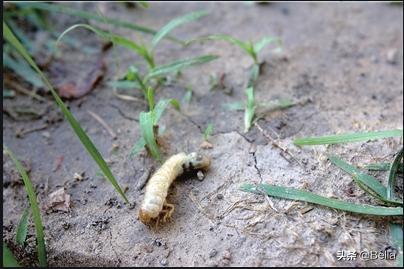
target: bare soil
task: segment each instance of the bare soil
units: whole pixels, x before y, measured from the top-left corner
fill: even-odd
[[[109,50],[105,56],[107,71],[103,79],[89,95],[74,101],[66,101],[74,115],[89,135],[105,159],[133,205],[125,205],[108,181],[97,175],[98,168],[60,113],[49,94],[44,95],[50,102],[40,102],[24,95],[2,100],[4,108],[28,107],[43,113],[39,118],[13,118],[3,112],[3,141],[30,169],[30,177],[36,189],[41,207],[45,205],[49,194],[63,186],[71,197],[70,212],[43,212],[49,266],[378,266],[395,266],[395,260],[368,260],[338,261],[336,255],[339,250],[367,250],[383,251],[391,246],[388,224],[391,219],[352,214],[306,203],[265,197],[240,191],[240,184],[244,182],[257,183],[262,182],[305,189],[318,194],[356,203],[377,203],[353,183],[351,177],[329,163],[326,154],[333,153],[358,166],[371,162],[390,161],[402,145],[402,139],[389,139],[332,146],[295,147],[292,140],[298,137],[352,132],[403,128],[403,7],[384,3],[273,3],[266,5],[247,5],[243,3],[152,3],[150,9],[129,9],[122,4],[110,3],[69,3],[83,10],[98,12],[157,29],[173,18],[195,10],[206,9],[210,15],[174,30],[173,36],[186,39],[208,34],[226,33],[242,39],[256,41],[265,36],[279,36],[285,45],[280,55],[264,49],[259,57],[266,63],[255,90],[257,100],[264,101],[285,98],[303,102],[288,109],[269,112],[256,123],[291,152],[299,162],[292,160],[272,144],[255,125],[247,134],[243,133],[243,112],[224,110],[222,104],[246,100],[244,92],[251,60],[238,47],[218,41],[183,48],[165,39],[158,45],[156,61],[161,64],[177,59],[212,53],[220,56],[219,60],[185,70],[175,83],[161,88],[156,94],[157,98],[183,98],[187,85],[192,85],[194,93],[191,103],[182,105],[182,114],[170,108],[160,122],[166,127],[164,157],[181,152],[199,151],[212,157],[212,165],[202,182],[194,176],[183,177],[175,181],[167,200],[175,205],[172,221],[156,229],[145,226],[138,220],[137,213],[145,191],[136,187],[159,166],[145,151],[133,158],[128,158],[131,148],[140,136],[138,114],[148,108],[143,103],[123,100],[116,97],[106,82],[123,75],[130,64],[142,62],[139,57],[122,47]],[[31,223],[26,247],[20,247],[14,243],[17,225],[24,209],[29,205],[24,188],[10,159],[3,154],[3,238],[26,266],[36,264],[35,232]],[[46,70],[53,82],[74,81],[75,77],[93,68],[100,56],[64,46],[63,52],[55,61],[60,61],[67,71],[63,74]],[[84,30],[75,30],[70,35],[87,44],[99,49],[102,43],[95,35]],[[219,89],[210,91],[209,76],[226,73],[225,84],[234,90],[229,94]],[[61,31],[80,20],[54,13],[48,18]],[[199,149],[203,139],[202,132],[209,122],[214,124],[214,133],[209,140],[213,145],[212,149]],[[116,140],[87,111],[97,113],[117,135]],[[120,28],[111,30],[139,41],[139,33]],[[29,132],[17,138],[17,133],[45,125],[44,129]],[[383,183],[387,183],[387,173],[374,173]],[[74,179],[74,173],[86,173],[83,181]],[[143,36],[145,42],[151,41],[150,36]],[[38,43],[39,38],[37,33],[32,35]],[[127,92],[140,98],[140,93]]]

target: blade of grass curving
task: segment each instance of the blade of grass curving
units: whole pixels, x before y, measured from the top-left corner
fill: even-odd
[[[28,228],[29,215],[30,211],[27,207],[24,211],[18,226],[17,228],[16,237],[16,242],[21,245],[23,245],[26,239]]]
[[[250,184],[244,183],[241,187],[242,191],[257,193],[264,193],[270,196],[292,200],[303,201],[341,210],[362,214],[382,216],[403,216],[403,207],[388,207],[376,206],[360,204],[356,204],[322,196],[305,191],[293,188],[288,187],[284,187],[267,184],[260,184],[257,186]]]
[[[391,166],[391,163],[372,163],[364,166],[364,168],[365,168],[370,171],[389,171]],[[404,167],[403,163],[400,163],[398,167],[398,172],[403,173],[404,169]]]
[[[36,231],[36,237],[38,246],[38,257],[40,266],[43,267],[47,265],[46,256],[46,252],[44,236],[43,226],[40,213],[40,210],[38,206],[37,199],[32,183],[27,174],[25,170],[19,161],[11,150],[9,150],[7,146],[4,146],[3,151],[10,156],[14,163],[18,171],[22,178],[26,191],[28,195],[31,207],[34,222]]]
[[[379,196],[386,199],[387,197],[387,191],[386,187],[381,184],[377,179],[369,175],[364,173],[360,170],[334,155],[330,155],[329,157],[328,155],[329,160],[335,165],[347,173],[352,176],[356,175],[358,180],[363,184],[369,188]]]
[[[156,138],[154,132],[153,115],[151,111],[147,112],[141,112],[139,118],[140,130],[141,128],[142,135],[146,143],[146,145],[152,157],[159,161],[161,161],[161,156],[160,151],[156,142]]]
[[[253,119],[255,112],[255,107],[256,109],[254,98],[254,91],[253,87],[249,87],[246,91],[247,98],[247,102],[245,110],[245,114],[244,121],[245,127],[244,132],[248,132],[248,131],[251,127]]]
[[[129,157],[130,159],[134,157],[133,156],[138,154],[146,145],[146,142],[142,136],[135,144],[131,150]]]
[[[394,199],[394,189],[396,178],[396,174],[400,165],[401,160],[403,157],[403,147],[398,153],[394,159],[391,165],[389,173],[387,188],[387,198],[390,199]]]
[[[216,40],[225,41],[230,43],[236,45],[242,49],[248,54],[251,55],[250,47],[249,44],[242,41],[238,39],[228,35],[223,34],[219,34],[217,35],[211,35],[197,38],[193,39],[190,40],[185,43],[186,46],[192,43],[197,42],[208,40]]]
[[[211,123],[209,123],[204,132],[204,140],[207,141],[209,137],[213,132],[213,124]]]
[[[390,229],[391,239],[392,243],[398,251],[397,264],[399,267],[403,267],[403,230],[402,225],[395,223],[390,223]]]
[[[11,31],[7,25],[3,22],[3,35],[8,42],[10,42],[25,59],[38,73],[42,78],[45,84],[46,84],[65,117],[68,121],[85,148],[103,172],[108,179],[125,201],[125,202],[129,204],[129,202],[119,185],[115,179],[108,166],[97,149],[94,145],[91,140],[84,131],[53,88],[49,81],[42,72],[29,55],[28,53]]]
[[[214,60],[218,58],[219,58],[219,56],[213,55],[203,55],[205,56],[200,56],[198,57],[185,59],[173,62],[169,64],[158,66],[153,69],[152,70],[145,78],[146,81],[152,78],[166,74],[176,72],[185,68],[195,65],[203,64]]]
[[[367,193],[384,204],[398,205],[401,206],[404,204],[402,202],[389,199],[379,196],[375,191],[365,184],[360,180],[358,174],[353,174],[352,177],[356,184],[361,188]]]
[[[14,3],[22,8],[29,8],[40,9],[52,12],[56,12],[79,17],[86,19],[93,20],[103,23],[107,23],[116,26],[126,28],[133,30],[142,32],[148,34],[154,34],[158,32],[147,27],[116,19],[103,17],[95,14],[58,4],[52,4],[36,2],[31,2],[29,3]],[[183,43],[175,38],[167,35],[167,39],[169,39],[177,43]]]
[[[3,266],[6,267],[21,267],[19,263],[17,261],[10,249],[9,249],[4,241],[3,242]]]
[[[282,47],[282,42],[279,38],[273,37],[265,37],[261,39],[261,40],[254,44],[254,50],[257,55],[261,49],[262,50],[265,46],[266,46],[274,42],[276,42],[278,47]]]
[[[141,78],[139,73],[138,68],[133,65],[132,64],[129,68],[126,78],[129,80],[135,80],[140,87],[146,100],[148,99],[148,89]],[[154,63],[153,64],[154,66]]]
[[[193,12],[180,17],[176,18],[172,20],[159,30],[155,35],[152,41],[152,50],[155,48],[159,41],[163,38],[171,31],[175,28],[185,23],[193,21],[198,19],[201,17],[205,16],[209,13],[205,11],[196,11],[198,12]]]
[[[403,135],[403,130],[398,129],[396,130],[378,131],[372,132],[354,133],[335,135],[324,136],[314,137],[308,137],[296,139],[294,140],[294,144],[299,146],[304,145],[310,145],[333,144],[353,142],[364,141],[375,139],[393,137],[399,137]]]
[[[121,36],[104,31],[96,27],[92,26],[88,24],[75,24],[65,30],[58,38],[56,42],[56,46],[59,46],[58,45],[64,36],[71,31],[77,28],[84,28],[93,32],[102,38],[110,41],[116,44],[126,48],[130,49],[135,52],[142,57],[147,60],[149,64],[150,59],[149,58],[149,54],[147,48]]]

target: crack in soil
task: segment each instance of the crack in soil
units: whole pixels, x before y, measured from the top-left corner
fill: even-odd
[[[256,153],[255,151],[249,154],[252,154],[254,161],[254,166],[260,179],[260,184],[262,184],[263,180],[261,172],[257,165],[257,160]]]
[[[117,106],[113,104],[111,104],[111,108],[112,107],[116,109],[117,109],[118,113],[124,118],[132,121],[138,122],[138,119],[128,116]]]

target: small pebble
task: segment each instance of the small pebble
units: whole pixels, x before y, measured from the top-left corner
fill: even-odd
[[[313,171],[317,169],[317,166],[316,165],[312,165],[311,167],[311,171],[312,169]]]
[[[168,265],[168,263],[167,259],[162,259],[160,262],[160,264],[164,266]]]
[[[198,180],[202,181],[204,178],[205,177],[202,171],[199,170],[197,173],[197,176]]]
[[[136,203],[134,202],[129,204],[129,209],[134,209],[136,205]]]
[[[218,193],[216,197],[218,197],[216,198],[220,200],[224,198],[223,194],[219,193],[219,195]]]
[[[217,254],[217,250],[216,249],[212,249],[209,253],[209,258],[212,258],[216,256]]]
[[[49,139],[51,136],[50,132],[49,132],[46,131],[42,133],[42,136],[47,139]]]
[[[398,52],[397,49],[390,49],[387,53],[387,62],[391,64],[395,64],[397,61]]]
[[[62,225],[63,229],[68,230],[70,227],[70,223],[66,222],[62,222],[64,223]]]

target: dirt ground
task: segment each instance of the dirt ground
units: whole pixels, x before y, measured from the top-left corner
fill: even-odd
[[[184,40],[202,35],[224,33],[246,40],[258,40],[265,36],[279,36],[285,45],[281,55],[264,49],[259,57],[266,62],[255,91],[257,100],[267,101],[279,98],[289,98],[303,103],[287,109],[269,112],[257,122],[265,132],[279,135],[279,143],[290,151],[300,163],[288,160],[254,125],[248,133],[243,133],[243,112],[224,110],[222,104],[245,100],[244,90],[251,61],[239,48],[221,41],[194,45],[184,49],[164,39],[158,47],[156,61],[161,64],[177,59],[211,53],[221,56],[218,60],[185,70],[178,81],[159,90],[155,97],[183,99],[188,84],[193,86],[194,94],[191,102],[182,106],[182,114],[170,108],[160,121],[165,127],[165,157],[181,151],[200,151],[212,158],[212,165],[203,181],[190,177],[183,177],[176,181],[170,190],[168,200],[176,206],[172,221],[157,229],[147,227],[138,220],[137,213],[145,191],[137,187],[159,165],[144,153],[128,159],[131,148],[140,136],[138,114],[147,109],[146,104],[118,99],[106,83],[124,74],[130,64],[140,62],[140,58],[124,48],[115,48],[106,53],[107,72],[100,84],[88,96],[66,103],[109,164],[112,171],[133,205],[127,206],[109,183],[97,174],[98,168],[60,113],[49,94],[45,96],[50,102],[39,102],[23,95],[3,100],[4,108],[27,107],[44,113],[37,119],[25,118],[16,120],[3,112],[3,142],[30,168],[30,176],[43,207],[49,194],[63,186],[71,197],[71,212],[43,212],[49,266],[371,266],[395,266],[395,260],[368,260],[338,261],[336,255],[339,250],[370,250],[383,251],[391,246],[388,224],[390,219],[352,214],[300,202],[265,197],[240,191],[239,187],[243,182],[257,183],[262,182],[305,189],[318,194],[358,203],[377,204],[355,185],[350,177],[327,161],[326,153],[333,153],[356,165],[391,160],[402,145],[401,139],[389,139],[332,146],[295,147],[292,140],[298,137],[370,130],[403,129],[403,7],[384,3],[274,3],[267,5],[247,5],[243,3],[176,3],[151,3],[150,9],[128,9],[123,4],[103,3],[75,3],[80,9],[97,12],[97,8],[107,16],[123,19],[157,29],[173,18],[195,10],[206,9],[210,15],[174,30],[173,35]],[[27,244],[23,249],[14,243],[16,227],[23,211],[29,204],[23,186],[10,159],[3,154],[3,238],[25,266],[36,263],[35,232],[31,223]],[[92,67],[99,56],[67,47],[58,59],[69,71],[66,76],[59,77],[47,69],[51,81],[71,80]],[[226,74],[225,84],[234,89],[230,95],[220,90],[209,91],[209,77],[211,73]],[[60,31],[78,22],[77,18],[54,14],[49,18]],[[76,30],[70,34],[97,48],[101,46],[100,39],[84,30]],[[213,123],[212,149],[199,149],[203,139],[202,132],[208,123]],[[116,140],[87,111],[96,112],[117,134]],[[137,40],[139,33],[118,27],[115,31]],[[45,128],[17,137],[18,131],[41,127]],[[373,173],[386,185],[387,173]],[[74,173],[86,173],[83,181],[74,179]]]

